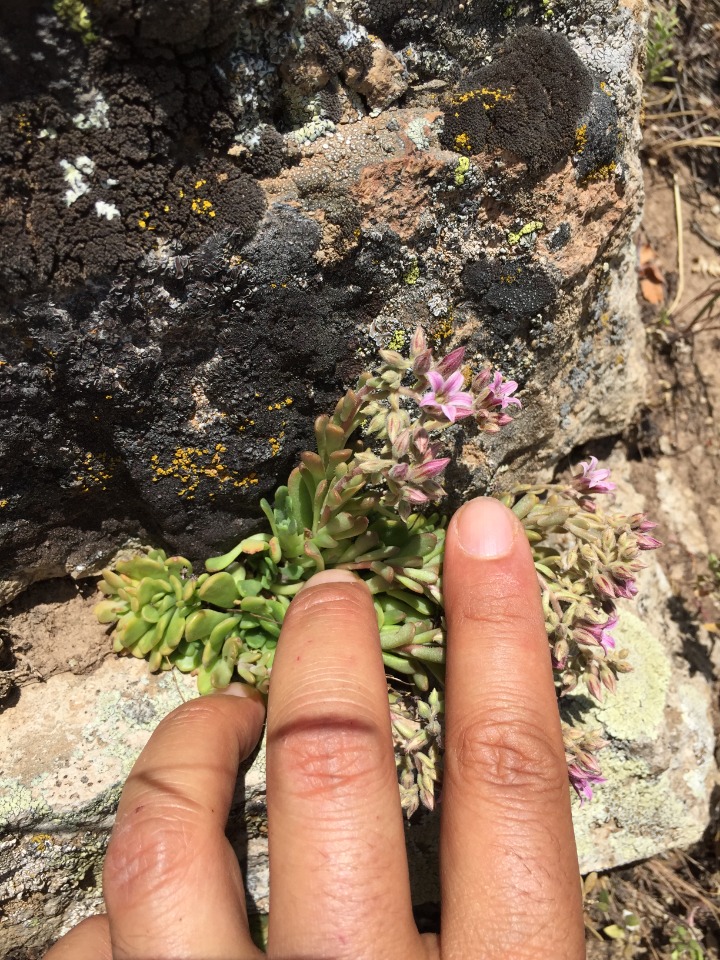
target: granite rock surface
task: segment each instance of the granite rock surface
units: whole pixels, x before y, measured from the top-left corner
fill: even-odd
[[[380,346],[401,347],[420,320],[439,348],[465,341],[473,361],[488,360],[519,382],[527,413],[483,454],[469,441],[452,484],[459,497],[490,485],[546,473],[575,445],[622,429],[643,391],[632,235],[642,194],[637,158],[642,12],[616,0],[545,4],[390,3],[367,0],[303,3],[210,0],[34,1],[2,9],[0,31],[8,72],[0,106],[0,403],[6,423],[0,446],[0,599],[7,600],[36,579],[92,573],[128,539],[155,544],[197,560],[231,545],[258,524],[258,501],[287,476],[318,412],[325,410]]]

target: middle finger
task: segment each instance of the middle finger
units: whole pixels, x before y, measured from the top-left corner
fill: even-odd
[[[375,613],[368,589],[352,575],[335,571],[315,576],[293,602],[284,623],[274,665],[268,712],[267,783],[270,871],[269,954],[276,960],[383,957],[377,933],[393,945],[393,955],[416,956],[420,939],[412,915],[403,825],[390,730],[388,700]]]

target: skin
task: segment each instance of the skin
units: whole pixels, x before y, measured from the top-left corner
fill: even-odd
[[[267,712],[267,792],[271,899],[268,954],[273,960],[466,960],[477,957],[486,960],[580,960],[585,957],[582,905],[564,752],[537,582],[528,544],[518,520],[497,501],[481,498],[464,505],[451,521],[447,536],[443,583],[447,618],[446,745],[441,827],[442,934],[419,934],[413,921],[404,838],[388,716],[386,684],[374,611],[366,585],[345,571],[330,571],[314,576],[291,603],[278,645]],[[260,738],[264,715],[263,700],[247,687],[235,683],[225,692],[183,705],[160,724],[130,774],[123,793],[104,868],[105,915],[81,923],[49,951],[45,960],[249,960],[263,956],[249,936],[240,869],[224,832],[238,767]]]

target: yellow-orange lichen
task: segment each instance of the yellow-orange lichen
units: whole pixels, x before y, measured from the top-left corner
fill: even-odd
[[[221,486],[229,484],[238,490],[259,483],[255,473],[244,475],[222,463],[222,455],[228,451],[224,444],[218,442],[214,449],[194,447],[178,447],[168,467],[160,466],[158,455],[151,456],[151,468],[155,475],[152,479],[156,482],[165,477],[172,477],[181,484],[177,490],[177,496],[194,500],[194,495],[202,480],[212,480]]]

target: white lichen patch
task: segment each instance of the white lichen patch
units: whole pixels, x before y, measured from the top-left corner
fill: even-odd
[[[100,200],[95,202],[95,209],[98,217],[104,217],[109,221],[114,219],[120,216],[120,211],[114,204],[110,204],[104,201]]]
[[[59,161],[63,172],[63,178],[69,186],[65,194],[65,201],[68,207],[91,189],[85,178],[93,174],[95,167],[94,162],[88,157],[84,155],[76,157],[74,163],[64,159]]]
[[[88,94],[82,95],[79,99],[81,103],[87,103],[85,110],[76,114],[73,118],[74,125],[81,130],[94,129],[109,129],[110,124],[108,118],[109,106],[101,92],[93,90]]]
[[[199,432],[205,432],[209,426],[217,421],[225,418],[227,414],[212,406],[203,388],[200,384],[194,384],[192,388],[192,394],[195,405],[195,412],[189,423],[192,429]]]
[[[346,30],[338,39],[339,46],[347,50],[353,49],[363,43],[368,39],[368,34],[365,27],[354,23],[346,21]]]
[[[336,130],[336,124],[331,120],[324,118],[316,118],[287,134],[287,139],[296,141],[301,144],[310,144],[326,134]]]

